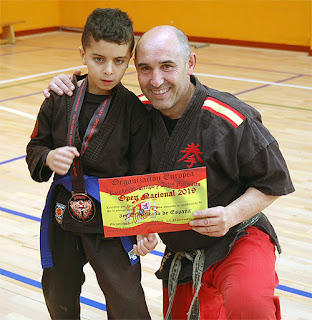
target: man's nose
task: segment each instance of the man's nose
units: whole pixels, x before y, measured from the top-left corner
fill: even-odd
[[[157,69],[154,69],[152,73],[152,77],[150,81],[151,85],[156,88],[160,87],[164,82],[164,79],[161,71]]]

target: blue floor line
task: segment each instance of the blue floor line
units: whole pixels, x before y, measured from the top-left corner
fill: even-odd
[[[0,162],[0,166],[1,165],[11,162],[22,159],[26,157],[26,155],[25,155],[18,157],[8,160]]]
[[[283,285],[279,285],[278,284],[277,289],[305,297],[312,298],[312,293],[300,290]],[[2,211],[15,215],[25,218],[40,222],[41,219],[37,217],[31,215],[25,214],[12,210],[6,208],[0,207],[0,211]],[[149,253],[162,257],[163,256],[163,252],[155,250],[154,250]],[[87,302],[84,304],[88,304]],[[20,276],[21,278],[23,277],[21,276]]]
[[[41,219],[37,217],[30,215],[26,214],[16,211],[2,207],[0,207],[0,211],[1,211],[12,214],[18,216],[28,219],[33,220],[39,222],[41,221]],[[163,256],[163,252],[155,250],[154,250],[149,253],[151,253],[158,256]]]
[[[312,298],[312,293],[297,289],[293,288],[283,285],[279,285],[278,284],[277,289],[291,293],[298,295],[303,296],[310,298]]]
[[[0,211],[4,211],[4,212],[19,216],[25,218],[39,222],[41,221],[41,219],[37,217],[31,215],[25,214],[20,212],[5,208],[1,207],[0,206]]]
[[[41,289],[41,283],[32,279],[28,278],[12,272],[8,271],[4,269],[0,268],[0,274],[7,277],[24,283],[35,287]],[[101,310],[106,311],[106,305],[102,303],[83,297],[80,297],[80,302],[84,304]]]

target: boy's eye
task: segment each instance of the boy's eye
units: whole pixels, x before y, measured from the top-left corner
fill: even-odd
[[[123,63],[125,61],[122,59],[117,59],[116,58],[115,63],[119,65]]]
[[[99,63],[102,62],[103,62],[103,58],[99,57],[95,57],[95,61]]]

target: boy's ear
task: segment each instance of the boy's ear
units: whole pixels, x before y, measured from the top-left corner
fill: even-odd
[[[79,50],[83,64],[86,65],[85,53],[83,47],[81,46],[80,45]]]

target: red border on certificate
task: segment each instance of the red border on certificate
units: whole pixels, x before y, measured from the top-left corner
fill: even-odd
[[[103,179],[99,179],[103,224],[105,237],[115,237],[158,232],[156,233],[190,230],[189,221],[193,219],[193,211],[200,210],[208,208],[207,193],[206,167],[200,167],[191,169],[173,171],[142,175],[122,177]]]

